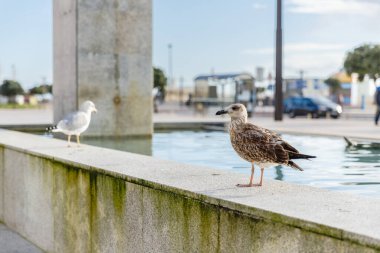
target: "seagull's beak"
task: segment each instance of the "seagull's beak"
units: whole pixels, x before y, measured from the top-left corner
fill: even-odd
[[[93,111],[96,113],[97,113],[97,109],[95,107]]]
[[[217,115],[227,114],[229,112],[225,110],[219,110],[221,111],[217,111],[216,114]]]

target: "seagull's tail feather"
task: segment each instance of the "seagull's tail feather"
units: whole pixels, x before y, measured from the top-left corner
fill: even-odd
[[[289,158],[290,160],[295,159],[305,159],[316,158],[316,156],[307,155],[298,153],[295,153],[289,152]]]
[[[303,169],[297,165],[297,164],[290,160],[295,159],[305,159],[316,158],[316,156],[307,155],[298,153],[290,152],[289,153],[289,160],[287,165],[293,168],[298,170],[303,171]]]
[[[58,132],[59,130],[55,124],[54,126],[50,126],[46,128],[46,131],[49,132]]]
[[[287,165],[291,167],[300,171],[303,171],[303,169],[297,165],[297,164],[292,161],[289,161]]]

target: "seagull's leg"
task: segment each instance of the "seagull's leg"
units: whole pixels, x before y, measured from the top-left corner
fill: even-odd
[[[70,141],[71,135],[68,135],[68,147],[70,147]]]
[[[77,143],[79,147],[80,145],[80,135],[78,135],[80,134],[76,135],[77,139]]]
[[[263,179],[264,169],[262,166],[261,170],[260,183],[254,185],[257,186],[262,186]]]
[[[251,187],[253,186],[254,170],[254,163],[252,162],[251,174],[250,179],[250,180],[249,184],[238,184],[235,186],[240,187]]]

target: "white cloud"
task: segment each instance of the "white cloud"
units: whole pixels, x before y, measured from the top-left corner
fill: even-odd
[[[242,54],[249,55],[266,54],[273,54],[274,50],[273,48],[258,48],[256,49],[247,49],[242,51]]]
[[[342,63],[346,52],[347,46],[343,44],[325,43],[288,43],[284,45],[284,55],[283,64],[285,76],[291,76],[297,74],[300,70],[304,70],[307,76],[313,76],[326,77],[333,72],[338,70],[342,67]],[[268,66],[271,61],[274,67],[273,58],[274,60],[274,48],[258,48],[256,49],[250,49],[243,51],[243,54],[252,55],[253,57],[252,61],[259,66],[267,65]]]
[[[340,52],[332,53],[327,52],[323,53],[319,52],[318,53],[312,52],[313,53],[299,54],[285,54],[283,64],[285,73],[296,73],[300,70],[304,70],[307,76],[326,76],[332,72],[339,70],[342,66],[344,52]]]
[[[379,14],[380,10],[380,1],[362,0],[287,0],[286,5],[287,9],[291,12],[298,13],[321,14],[343,14],[370,15]]]
[[[252,6],[254,9],[266,9],[267,7],[267,5],[260,3],[253,3]]]
[[[348,47],[343,44],[338,44],[318,43],[289,43],[285,44],[283,49],[284,53],[298,53],[314,51],[338,51],[336,50],[342,51],[346,49]],[[242,51],[244,52],[241,53],[250,55],[263,54],[274,54],[274,47],[272,48],[265,48],[249,49]]]

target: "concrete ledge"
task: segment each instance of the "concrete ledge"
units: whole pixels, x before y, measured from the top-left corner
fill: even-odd
[[[2,125],[0,126],[2,129],[6,129],[8,130],[25,132],[40,133],[46,132],[46,128],[50,127],[54,124],[31,124],[27,125]]]
[[[174,122],[170,123],[162,122],[158,122],[154,123],[154,129],[157,130],[165,131],[180,130],[219,130],[217,131],[223,130],[226,128],[226,124],[222,122],[209,122],[211,123],[205,122]]]
[[[64,141],[4,130],[0,130],[0,220],[45,251],[52,252],[108,252],[112,251],[133,252],[378,252],[380,248],[380,201],[372,199],[277,181],[267,180],[263,188],[240,189],[233,185],[247,180],[246,176],[226,171],[157,160],[146,156],[89,146],[78,148],[67,148]]]

